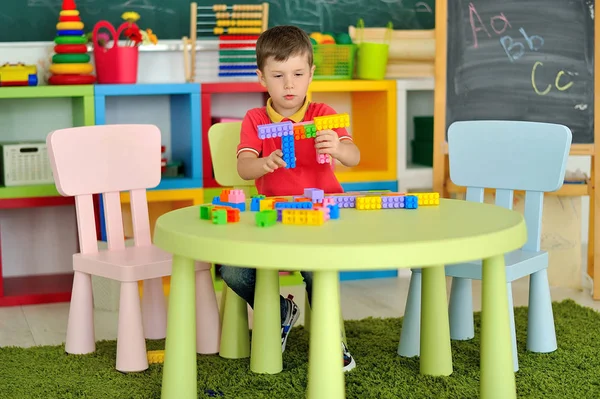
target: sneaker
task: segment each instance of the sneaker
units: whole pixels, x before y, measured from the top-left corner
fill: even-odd
[[[350,353],[345,343],[342,340],[343,365],[343,371],[346,372],[350,371],[356,367],[356,363],[354,359]]]
[[[285,350],[287,339],[292,328],[297,321],[300,315],[300,311],[298,306],[294,303],[293,299],[293,295],[290,294],[285,300],[287,303],[287,313],[285,318],[282,324],[281,330],[282,348],[282,354]]]

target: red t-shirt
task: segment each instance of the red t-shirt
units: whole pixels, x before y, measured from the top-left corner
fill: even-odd
[[[302,195],[305,188],[321,188],[326,193],[342,193],[343,190],[334,173],[334,164],[319,164],[316,160],[316,150],[314,146],[314,139],[295,140],[296,168],[280,168],[255,180],[258,193],[267,196]],[[249,110],[243,119],[237,155],[245,151],[255,152],[259,157],[266,157],[276,150],[281,148],[281,138],[274,138],[262,140],[258,138],[258,125],[273,123],[268,114],[265,106]],[[310,102],[307,107],[302,121],[310,121],[317,116],[337,114],[331,107],[323,103],[314,103]],[[352,139],[345,128],[334,129],[341,139]],[[291,119],[283,118],[283,122]]]

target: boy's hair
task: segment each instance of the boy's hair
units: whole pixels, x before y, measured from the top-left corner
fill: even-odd
[[[276,26],[267,30],[261,34],[256,43],[256,53],[258,69],[262,71],[267,60],[270,57],[279,62],[287,60],[289,57],[306,54],[307,56],[309,67],[313,67],[313,48],[309,37],[307,33],[296,26],[284,25],[282,26]]]

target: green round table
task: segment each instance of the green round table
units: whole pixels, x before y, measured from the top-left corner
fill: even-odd
[[[308,398],[345,398],[345,389],[340,341],[339,271],[422,267],[422,302],[420,367],[421,373],[431,375],[451,375],[452,365],[444,265],[483,259],[480,393],[482,398],[491,397],[516,398],[511,345],[504,254],[521,247],[526,241],[526,225],[520,213],[492,205],[459,200],[442,199],[439,206],[421,207],[415,210],[394,209],[365,211],[342,209],[340,219],[328,221],[320,226],[277,225],[265,228],[255,226],[255,212],[242,212],[240,222],[220,226],[199,218],[199,207],[195,206],[171,211],[158,218],[154,233],[154,245],[173,254],[173,264],[162,389],[162,398],[197,399],[197,386],[195,321],[194,260],[231,265],[257,268],[252,341],[251,370],[261,373],[278,373],[282,368],[279,310],[278,270],[306,270],[314,272],[309,355]]]

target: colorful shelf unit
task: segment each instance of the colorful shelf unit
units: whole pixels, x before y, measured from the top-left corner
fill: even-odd
[[[10,277],[2,277],[2,259],[0,255],[0,306],[12,306],[70,301],[73,276],[72,273]],[[42,99],[70,98],[72,110],[72,126],[89,126],[95,123],[94,106],[94,85],[82,85],[80,86],[46,86],[24,87],[9,87],[0,89],[0,107],[3,101],[30,99]],[[70,197],[63,197],[57,192],[56,187],[52,185],[40,185],[5,187],[0,187],[0,209],[10,209],[63,206],[73,206],[74,200]]]
[[[311,101],[316,93],[349,93],[351,101],[351,129],[354,140],[361,152],[361,160],[359,165],[353,168],[348,168],[341,166],[336,166],[336,175],[341,183],[372,182],[380,182],[397,180],[396,155],[397,139],[396,104],[396,80],[369,81],[365,80],[343,80],[339,81],[313,81],[309,87],[308,97]]]
[[[264,105],[268,97],[266,90],[259,82],[221,82],[219,83],[201,83],[202,109],[202,144],[203,152],[202,156],[203,162],[203,188],[213,188],[220,187],[214,177],[212,166],[212,160],[208,140],[208,131],[212,123],[212,97],[216,94],[223,94],[227,93],[231,94],[246,93],[264,93]]]

